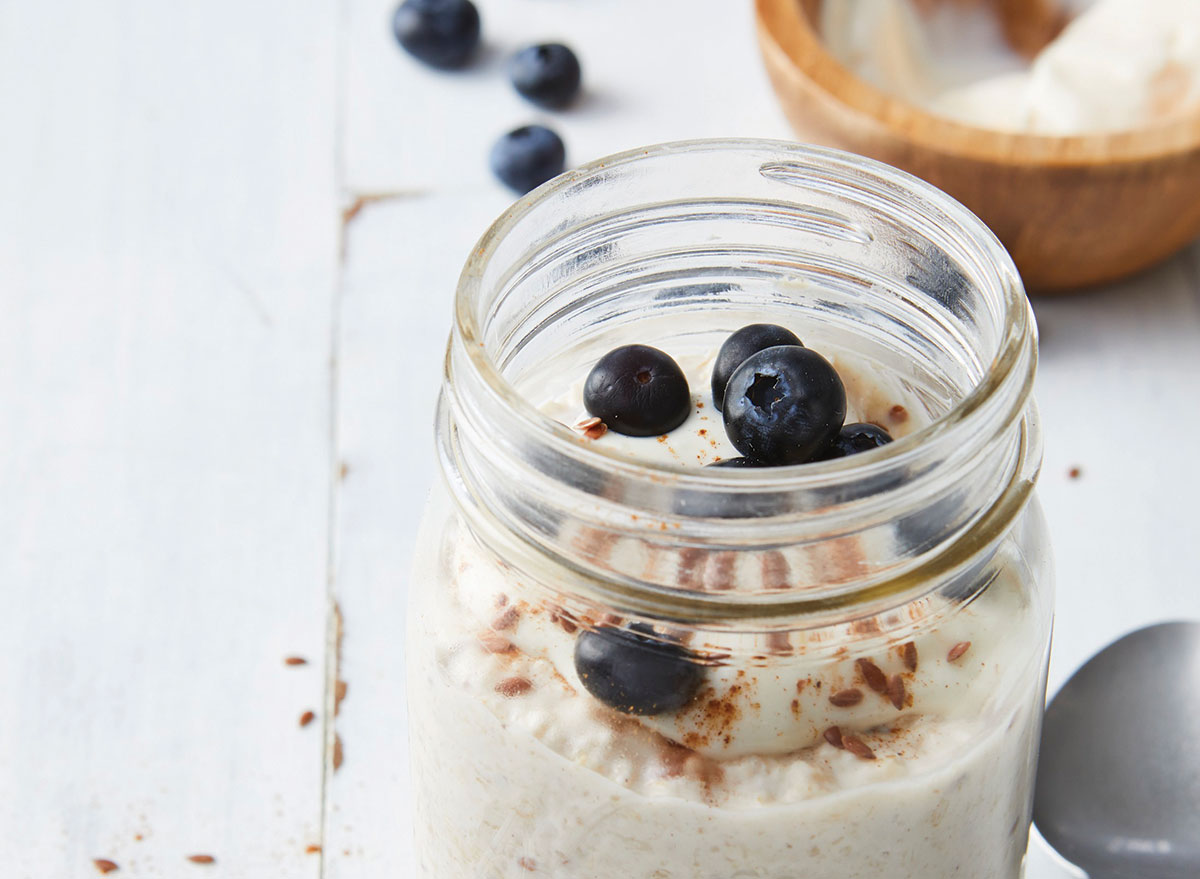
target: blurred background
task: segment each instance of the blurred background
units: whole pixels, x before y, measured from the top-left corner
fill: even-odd
[[[394,0],[165,4],[136,0],[0,4],[0,407],[4,455],[0,465],[0,644],[0,875],[13,879],[86,876],[403,877],[411,875],[403,669],[407,565],[426,490],[435,476],[431,422],[457,274],[472,244],[515,197],[488,166],[493,143],[514,127],[542,123],[562,136],[568,167],[640,145],[696,137],[796,138],[792,122],[832,144],[848,137],[922,170],[951,168],[972,208],[990,174],[1006,183],[987,205],[1019,248],[1060,230],[1074,267],[1105,264],[1123,241],[1126,270],[1144,253],[1152,266],[1069,295],[1033,296],[1042,336],[1037,394],[1047,431],[1041,493],[1058,557],[1059,601],[1051,692],[1098,647],[1141,623],[1200,615],[1193,565],[1200,477],[1200,246],[1186,242],[1199,200],[1200,123],[1166,120],[1154,140],[1096,137],[1070,149],[1009,134],[981,139],[943,121],[923,122],[852,83],[840,98],[812,98],[799,36],[773,2],[757,5],[778,27],[764,30],[781,105],[764,64],[754,4],[746,0],[478,0],[483,41],[462,69],[437,71],[402,50],[393,33]],[[539,109],[513,90],[505,65],[516,50],[545,41],[569,44],[582,64],[582,92],[563,110]],[[1039,849],[1030,879],[1071,875]],[[1131,49],[1105,53],[1108,67],[1133,70]],[[1047,177],[1027,176],[1030,163],[1061,169]],[[1186,1],[1173,6],[1192,21],[1199,7]]]

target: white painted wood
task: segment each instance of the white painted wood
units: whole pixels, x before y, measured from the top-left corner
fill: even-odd
[[[0,588],[7,604],[0,631],[9,658],[0,665],[0,874],[6,879],[95,876],[92,857],[116,860],[122,877],[214,876],[403,879],[412,873],[402,668],[404,591],[416,523],[433,468],[431,418],[454,284],[466,250],[510,198],[487,174],[486,155],[493,137],[523,122],[548,119],[566,138],[572,163],[650,142],[698,136],[788,136],[758,61],[749,4],[619,0],[480,0],[489,49],[474,70],[449,76],[425,71],[397,50],[389,30],[393,0],[158,4],[143,0],[0,5],[0,440]],[[1147,275],[1086,297],[1038,301],[1043,361],[1038,386],[1048,445],[1041,493],[1059,556],[1060,598],[1052,688],[1097,647],[1139,623],[1200,613],[1186,552],[1195,533],[1200,467],[1192,447],[1200,422],[1200,246]],[[520,44],[562,38],[580,52],[589,95],[568,113],[542,114],[511,93],[502,61]],[[325,711],[326,549],[333,526],[332,587],[345,618],[339,675],[349,684],[336,726],[345,762],[325,780],[321,722],[299,729],[302,710]],[[346,229],[345,271],[338,270],[339,208],[359,194],[405,193],[364,207]],[[1028,879],[1062,879],[1068,874],[1035,850]],[[336,412],[330,408],[330,337],[336,337]],[[186,863],[192,852],[217,856],[211,868]],[[306,655],[309,666],[284,667],[286,654]]]
[[[478,63],[452,75],[428,70],[399,50],[389,30],[395,0],[359,0],[348,7],[349,46],[346,103],[346,183],[355,192],[457,189],[492,185],[486,157],[493,141],[507,130],[535,121],[552,126],[564,137],[570,162],[577,165],[622,150],[674,139],[729,136],[790,137],[790,132],[769,88],[755,42],[752,4],[745,2],[696,2],[692,0],[590,0],[578,3],[555,0],[488,0],[479,2],[484,43]],[[577,104],[562,113],[547,113],[520,99],[507,80],[505,64],[512,52],[529,44],[558,40],[574,47],[583,67],[584,89]]]
[[[321,859],[303,850],[320,837],[321,727],[298,728],[300,712],[322,705],[329,469],[328,354],[338,235],[334,164],[335,6],[329,1],[169,4],[140,0],[58,3],[0,3],[0,416],[4,454],[0,461],[0,645],[0,874],[9,879],[95,877],[94,857],[116,861],[122,877],[316,877]],[[184,860],[193,853],[217,858],[207,869]],[[289,653],[308,657],[308,666],[285,667]]]
[[[345,472],[337,502],[336,596],[344,618],[341,671],[348,688],[336,725],[344,750],[344,765],[329,779],[326,832],[328,879],[400,877],[412,875],[403,637],[409,562],[422,506],[436,470],[431,421],[451,316],[451,301],[460,266],[480,230],[505,206],[507,196],[486,192],[409,198],[368,205],[347,230],[348,262],[342,299],[339,362],[339,449]]]

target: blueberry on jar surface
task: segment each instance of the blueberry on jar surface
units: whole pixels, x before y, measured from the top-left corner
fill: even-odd
[[[829,447],[817,452],[811,460],[820,461],[845,457],[878,448],[893,442],[893,437],[884,429],[876,425],[868,423],[852,423],[842,428]]]
[[[691,411],[692,401],[686,378],[679,366],[669,355],[653,347],[635,344],[619,347],[605,354],[590,371],[584,386],[584,405],[589,414],[600,418],[610,430],[629,436],[654,436],[664,434],[684,423]]]
[[[741,364],[729,380],[724,401],[723,414],[726,433],[739,452],[765,465],[803,464],[832,443],[843,425],[846,411],[846,397],[844,387],[835,369],[824,357],[809,349],[792,345],[769,348],[752,355]]]
[[[422,62],[439,69],[454,69],[464,65],[478,45],[480,34],[480,19],[477,9],[470,0],[405,0],[397,9],[393,19],[393,28],[396,39],[405,50]]]
[[[553,43],[531,46],[517,52],[509,62],[509,76],[516,90],[526,99],[539,106],[549,109],[557,109],[569,104],[578,92],[581,80],[581,68],[576,55],[565,45]]]
[[[704,671],[682,646],[653,640],[649,627],[636,625],[628,629],[605,628],[584,631],[576,641],[574,656],[575,669],[584,687],[596,699],[622,713],[641,716],[650,716],[678,710],[690,702],[703,681]]]
[[[528,192],[562,172],[565,166],[565,145],[557,134],[544,126],[531,125],[518,128],[502,136],[493,146],[489,158],[489,164],[495,176],[516,192],[523,194]]]
[[[736,370],[748,357],[766,348],[788,345],[802,346],[801,340],[787,328],[773,324],[752,324],[743,327],[730,335],[722,345],[713,367],[711,382],[713,403],[717,411],[722,411],[725,392],[729,379]]]

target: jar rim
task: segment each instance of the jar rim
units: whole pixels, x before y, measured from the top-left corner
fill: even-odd
[[[455,297],[454,328],[469,362],[495,400],[515,412],[536,437],[564,456],[598,461],[627,477],[661,481],[666,478],[686,487],[722,486],[726,488],[767,484],[784,492],[829,486],[851,470],[861,475],[905,464],[930,443],[947,443],[975,431],[976,416],[1000,388],[1007,384],[1031,345],[1036,353],[1036,330],[1032,324],[1028,301],[1012,259],[992,231],[961,203],[926,181],[881,162],[836,149],[772,139],[732,138],[673,141],[625,151],[590,162],[556,177],[517,200],[487,230],[472,249],[461,273]],[[500,243],[538,204],[602,172],[650,158],[684,152],[735,152],[747,150],[779,152],[779,159],[817,159],[834,166],[849,166],[929,201],[954,219],[980,249],[1004,297],[1003,338],[977,384],[941,416],[905,437],[871,451],[869,463],[858,456],[773,468],[694,468],[670,462],[636,461],[595,444],[584,448],[571,428],[545,415],[507,380],[485,345],[476,309],[485,267]],[[1032,383],[1031,375],[1004,414],[1005,424],[1014,421],[1027,403]]]

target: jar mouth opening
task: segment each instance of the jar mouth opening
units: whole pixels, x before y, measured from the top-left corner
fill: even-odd
[[[564,457],[597,463],[627,479],[671,482],[685,488],[750,489],[768,486],[777,491],[802,491],[835,485],[852,473],[855,478],[902,467],[916,459],[930,444],[949,445],[974,433],[988,403],[1000,389],[1013,382],[1016,369],[1029,360],[1029,348],[1036,345],[1028,303],[1016,269],[1007,251],[982,221],[953,198],[925,181],[885,164],[834,149],[763,139],[712,139],[669,142],[619,153],[570,170],[518,199],[480,238],[466,261],[456,293],[454,330],[471,365],[489,395],[517,416],[529,433]],[[1003,301],[999,343],[991,360],[983,365],[981,379],[941,416],[910,434],[871,452],[829,461],[765,468],[696,468],[671,463],[634,460],[599,445],[581,446],[576,432],[540,411],[508,380],[486,343],[480,313],[487,291],[482,288],[485,269],[501,242],[541,203],[626,164],[676,153],[749,151],[776,153],[780,163],[798,159],[853,170],[920,200],[931,202],[978,246],[991,276],[976,280],[990,282]],[[1008,409],[1000,417],[1006,424],[1016,419],[1028,400],[1030,378],[1016,377],[1025,387],[1010,396]],[[759,173],[770,173],[773,163],[764,163]]]

